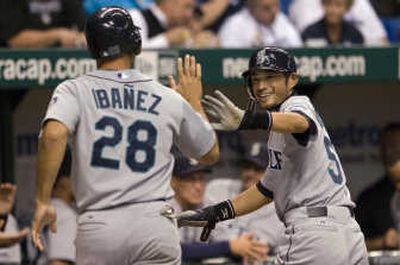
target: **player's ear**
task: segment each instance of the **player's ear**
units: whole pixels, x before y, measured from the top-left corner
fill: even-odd
[[[291,90],[298,84],[299,80],[299,75],[296,73],[291,73],[288,78],[287,80],[288,88]]]
[[[172,188],[172,189],[176,190],[177,186],[177,183],[176,176],[172,176],[170,183],[170,184]]]

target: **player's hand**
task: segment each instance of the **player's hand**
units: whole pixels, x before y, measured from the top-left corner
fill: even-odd
[[[267,258],[267,254],[269,251],[269,246],[266,244],[254,239],[253,235],[250,233],[244,233],[236,239],[230,240],[229,244],[231,252],[235,255],[243,258],[246,264],[252,264],[258,261],[265,261]]]
[[[193,106],[195,104],[200,105],[200,101],[203,93],[201,78],[201,65],[196,62],[195,56],[186,55],[183,62],[182,58],[178,58],[177,63],[177,72],[179,81],[178,85],[172,76],[168,76],[169,85],[171,88],[180,94]]]
[[[237,130],[242,121],[243,117],[244,117],[245,111],[239,108],[228,98],[220,91],[217,90],[214,92],[215,96],[206,95],[202,102],[204,106],[206,113],[216,120],[218,123],[212,123],[213,128],[217,130]]]
[[[15,200],[16,190],[16,186],[10,183],[2,183],[4,184],[0,184],[0,214],[3,214],[10,213],[13,206]]]
[[[29,234],[29,229],[26,228],[22,230],[17,232],[0,232],[0,248],[6,248],[18,243]]]
[[[34,246],[40,250],[41,251],[45,250],[44,249],[43,243],[40,236],[42,230],[44,226],[49,225],[50,225],[50,230],[54,233],[55,233],[57,229],[56,224],[56,212],[54,208],[51,204],[47,203],[39,202],[37,201],[34,215],[32,223],[32,238]]]
[[[215,205],[211,206],[201,209],[193,211],[185,211],[181,213],[174,215],[177,221],[178,227],[187,226],[200,227],[204,227],[200,238],[202,242],[203,241],[207,241],[209,237],[211,232],[215,227],[216,223],[222,221],[234,218],[235,214],[232,203],[228,200]]]
[[[193,227],[203,227],[203,229],[200,237],[201,241],[207,241],[212,231],[215,227],[217,221],[213,215],[212,210],[208,207],[206,208],[194,211],[193,210],[187,211],[181,212],[183,213],[176,214],[176,218],[178,227],[188,226]]]

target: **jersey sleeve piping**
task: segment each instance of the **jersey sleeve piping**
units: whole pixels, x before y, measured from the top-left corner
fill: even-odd
[[[298,110],[291,112],[299,114],[302,116],[306,119],[309,125],[308,129],[305,132],[301,133],[293,133],[292,136],[296,139],[297,143],[301,145],[302,146],[307,146],[307,145],[312,138],[312,136],[316,135],[317,133],[317,127],[315,123],[308,115],[301,111],[297,111]]]
[[[256,185],[257,188],[265,197],[273,199],[273,192],[266,188],[261,182],[260,180]]]

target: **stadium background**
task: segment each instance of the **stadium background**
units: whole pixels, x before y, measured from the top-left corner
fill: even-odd
[[[324,118],[343,162],[353,197],[383,174],[379,152],[379,140],[381,129],[387,122],[399,120],[398,103],[400,97],[399,82],[399,49],[395,47],[385,48],[341,49],[294,49],[302,79],[300,90],[310,96]],[[22,223],[29,224],[33,209],[33,190],[35,174],[35,159],[40,121],[55,85],[61,80],[79,75],[95,68],[95,63],[84,50],[4,50],[0,52],[1,131],[1,176],[16,183],[18,187],[16,215]],[[167,75],[174,73],[174,61],[177,56],[188,53],[196,54],[204,67],[203,79],[206,93],[218,88],[244,107],[246,103],[246,96],[240,74],[245,67],[251,50],[183,50],[146,51],[139,57],[135,65],[149,76],[163,81]],[[220,133],[223,163],[217,165],[212,177],[228,177],[237,176],[237,167],[238,151],[244,144],[264,137],[258,133]]]

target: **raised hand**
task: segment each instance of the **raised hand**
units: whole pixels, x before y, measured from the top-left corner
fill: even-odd
[[[178,58],[177,63],[177,72],[179,81],[178,85],[172,76],[168,76],[169,86],[184,97],[191,105],[196,104],[200,104],[200,102],[203,92],[201,78],[201,65],[196,62],[195,56],[186,55],[183,62],[182,58]]]
[[[213,128],[217,130],[237,130],[242,121],[243,117],[244,117],[245,111],[239,108],[228,98],[220,91],[217,90],[214,92],[215,96],[206,95],[202,102],[204,106],[206,113],[215,119],[218,123],[212,123]]]

